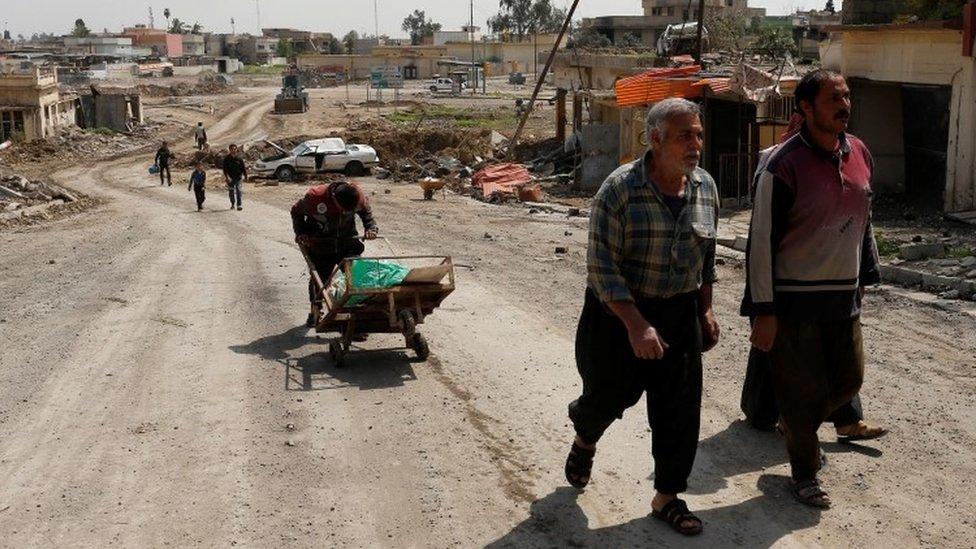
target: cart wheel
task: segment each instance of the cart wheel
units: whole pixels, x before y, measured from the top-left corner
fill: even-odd
[[[340,344],[337,340],[331,340],[329,344],[329,353],[331,358],[333,362],[337,368],[342,368],[344,365],[344,352]]]
[[[412,340],[412,347],[419,359],[424,360],[428,359],[430,352],[428,343],[425,337],[422,334],[416,333]]]
[[[408,345],[412,345],[412,341],[416,332],[416,321],[414,313],[407,309],[402,309],[398,315],[403,327],[402,332],[408,343]]]

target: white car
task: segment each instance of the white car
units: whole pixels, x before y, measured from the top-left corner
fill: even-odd
[[[256,163],[254,170],[258,176],[272,176],[281,181],[291,181],[299,174],[311,174],[332,171],[340,171],[351,176],[364,175],[368,169],[378,166],[379,162],[375,149],[364,144],[347,144],[340,138],[325,138],[303,142],[289,152],[271,141],[265,141],[271,146],[278,150],[280,154],[263,159]]]
[[[455,82],[450,78],[437,77],[431,80],[428,85],[429,89],[432,93],[455,93]]]

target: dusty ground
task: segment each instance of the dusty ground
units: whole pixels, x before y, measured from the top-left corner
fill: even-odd
[[[398,350],[351,355],[344,370],[328,362],[325,341],[304,329],[305,273],[291,237],[287,206],[304,191],[302,186],[246,187],[244,212],[229,211],[220,186],[211,184],[205,213],[197,213],[184,186],[160,187],[145,172],[148,156],[73,166],[53,178],[109,202],[100,208],[40,227],[0,232],[0,539],[8,546],[529,546],[941,546],[976,546],[976,464],[976,321],[971,311],[929,306],[889,288],[871,292],[864,320],[869,370],[863,393],[867,414],[893,429],[888,438],[860,446],[837,445],[828,427],[821,430],[831,465],[822,477],[838,504],[822,514],[794,505],[786,494],[786,455],[778,436],[750,431],[739,421],[738,400],[747,352],[746,323],[735,314],[743,282],[739,259],[724,257],[716,304],[725,338],[707,357],[701,443],[688,501],[706,522],[705,535],[684,540],[648,516],[651,492],[649,437],[640,404],[611,429],[601,445],[592,486],[580,495],[565,486],[561,470],[571,432],[564,408],[580,389],[573,361],[573,335],[584,283],[585,221],[478,203],[457,195],[422,203],[419,188],[364,179],[384,234],[404,253],[452,254],[458,264],[458,291],[422,326],[434,353],[425,364]],[[210,129],[211,141],[249,141],[279,129],[267,112],[273,90],[246,90],[235,110]],[[395,346],[398,338],[378,336],[360,346],[369,351]],[[554,256],[554,246],[568,246],[569,254]],[[379,242],[369,252],[386,253]]]

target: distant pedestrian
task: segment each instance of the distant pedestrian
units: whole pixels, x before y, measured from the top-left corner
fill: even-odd
[[[198,150],[204,150],[207,146],[208,141],[206,131],[203,126],[203,122],[198,122],[198,125],[195,129],[194,134]]]
[[[190,181],[188,186],[188,190],[192,189],[195,195],[197,207],[198,211],[202,210],[205,199],[205,186],[207,174],[202,163],[197,163],[195,168],[190,177]]]
[[[757,182],[747,255],[747,281],[741,314],[754,318],[751,339],[753,346],[769,355],[773,387],[779,410],[779,424],[785,436],[792,471],[791,493],[800,503],[827,509],[832,501],[817,479],[821,461],[817,430],[834,411],[852,401],[862,384],[864,363],[860,315],[865,287],[880,282],[879,261],[871,221],[871,180],[874,162],[865,144],[846,132],[851,113],[850,90],[843,76],[820,68],[805,75],[796,87],[795,97],[804,119],[802,130],[773,151]]]
[[[170,150],[167,141],[163,141],[155,156],[154,162],[159,169],[160,185],[169,184],[167,185],[172,186],[170,166],[170,161],[174,156]],[[165,173],[165,181],[164,178],[164,171]]]
[[[247,172],[245,162],[240,156],[240,149],[234,144],[229,145],[229,153],[225,158],[223,162],[223,174],[228,187],[229,195],[232,209],[242,210],[242,182],[247,180]]]
[[[646,133],[651,146],[640,159],[622,166],[608,176],[593,199],[587,256],[587,290],[576,336],[576,364],[582,380],[582,395],[569,405],[569,416],[577,433],[565,465],[566,479],[578,489],[589,483],[596,446],[607,428],[646,393],[656,493],[651,502],[652,514],[683,535],[701,534],[703,525],[678,495],[687,489],[698,445],[702,388],[702,353],[718,344],[719,330],[712,307],[712,286],[716,280],[715,253],[719,201],[715,180],[698,165],[703,145],[700,108],[685,99],[667,99],[656,104],[647,114]]]

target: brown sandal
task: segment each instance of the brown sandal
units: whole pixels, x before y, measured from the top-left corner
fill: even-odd
[[[850,434],[845,434],[837,433],[838,442],[844,443],[849,442],[869,440],[879,438],[887,434],[888,430],[883,427],[875,425],[871,425],[863,421],[854,424],[856,428],[854,432]]]
[[[689,510],[685,501],[675,498],[663,506],[660,511],[652,510],[652,516],[667,523],[671,528],[682,535],[691,536],[701,534],[703,530],[703,522]]]
[[[831,508],[831,501],[827,492],[823,490],[818,480],[814,479],[810,480],[797,482],[791,480],[790,491],[794,498],[799,502],[812,507],[823,509]]]
[[[566,461],[565,468],[565,475],[568,482],[574,487],[578,489],[582,489],[589,483],[595,453],[595,449],[587,449],[580,446],[574,441]]]

